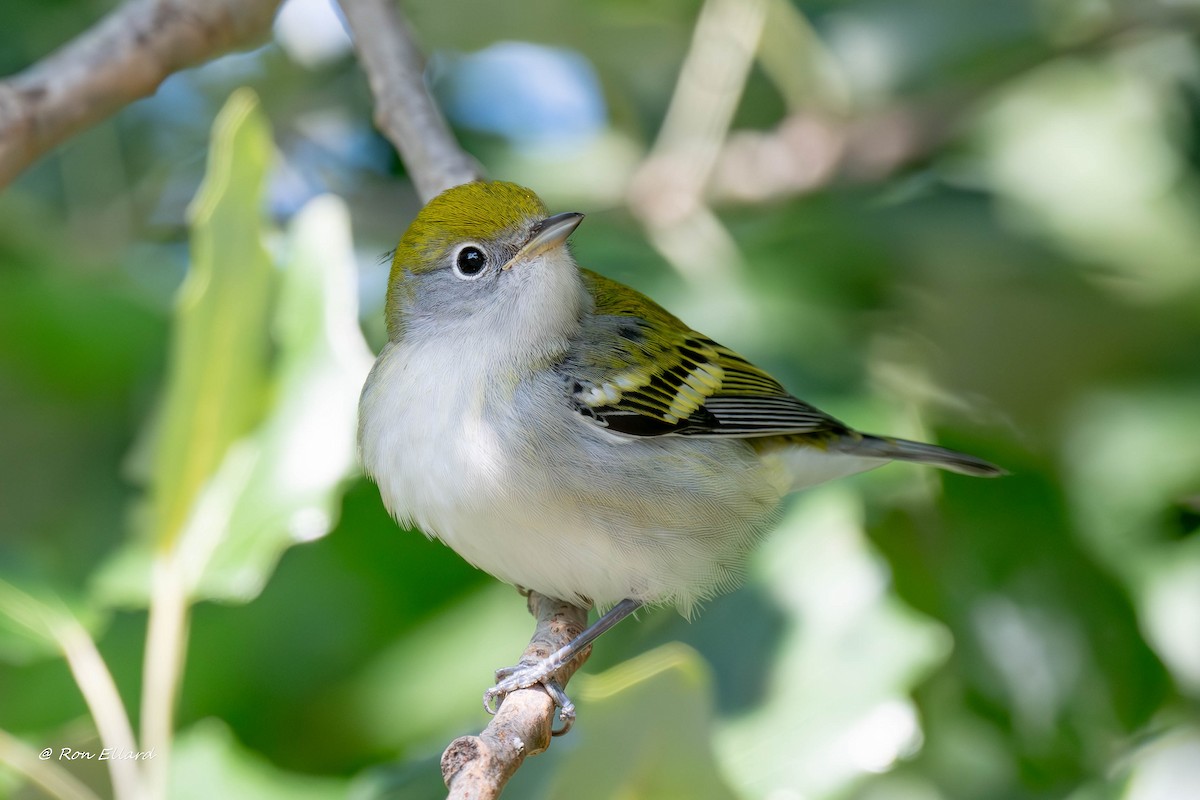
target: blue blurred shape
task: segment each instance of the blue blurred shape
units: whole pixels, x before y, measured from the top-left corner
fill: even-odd
[[[518,148],[570,147],[598,133],[605,124],[606,110],[599,81],[591,64],[581,55],[573,51],[524,42],[498,42],[473,54],[439,57],[430,73],[434,90],[450,120],[458,126],[503,137]]]

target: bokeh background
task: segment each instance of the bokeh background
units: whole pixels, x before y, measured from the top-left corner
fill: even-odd
[[[513,779],[510,797],[927,800],[1030,798],[1185,800],[1200,794],[1200,6],[1192,0],[629,0],[407,1],[403,5],[430,58],[429,82],[463,144],[493,176],[534,186],[554,209],[588,213],[572,244],[580,262],[647,292],[693,325],[773,371],[792,391],[860,428],[938,441],[997,461],[1013,474],[992,482],[893,466],[796,497],[752,561],[746,586],[685,621],[669,609],[646,612],[607,635],[572,686],[581,722]],[[172,764],[173,797],[430,798],[442,795],[436,760],[451,738],[483,727],[479,698],[494,668],[513,662],[532,628],[522,598],[417,533],[399,530],[352,462],[353,402],[381,330],[386,254],[419,206],[397,156],[371,125],[371,98],[342,26],[327,0],[287,0],[269,43],[186,72],[30,168],[0,199],[0,797],[43,797],[18,764],[46,746],[99,750],[96,728],[62,651],[63,629],[90,632],[135,723],[140,713],[152,552],[179,551],[191,610]],[[0,75],[22,70],[98,20],[113,2],[6,0],[0,7]],[[113,793],[99,763],[60,765],[102,798]],[[162,517],[187,518],[164,545]],[[235,376],[233,389],[205,384],[208,374]]]

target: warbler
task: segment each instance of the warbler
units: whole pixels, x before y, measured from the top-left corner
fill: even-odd
[[[771,523],[785,494],[894,460],[917,462],[980,477],[1002,473],[987,461],[937,446],[861,433],[790,394],[777,381],[734,351],[695,331],[638,291],[578,266],[565,243],[584,217],[574,212],[551,215],[534,191],[511,183],[479,181],[456,186],[437,196],[419,212],[394,251],[386,297],[387,339],[367,379],[360,401],[359,443],[362,461],[392,515],[443,541],[470,563],[503,581],[570,603],[614,609],[547,662],[504,670],[484,700],[536,683],[546,684],[569,725],[572,708],[551,674],[604,630],[642,604],[673,604],[687,615],[703,600],[736,586],[748,551]]]

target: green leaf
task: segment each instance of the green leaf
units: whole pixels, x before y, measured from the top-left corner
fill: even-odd
[[[864,537],[859,505],[850,487],[829,486],[804,496],[781,526],[754,556],[754,568],[761,572],[778,608],[791,618],[779,644],[762,704],[750,713],[722,721],[717,733],[717,753],[727,776],[744,796],[761,797],[778,793],[809,797],[837,797],[865,775],[885,771],[920,747],[923,732],[909,695],[913,687],[949,655],[952,642],[944,629],[900,604],[889,593],[889,574]]]
[[[480,702],[483,690],[492,684],[494,669],[516,662],[534,624],[513,595],[513,588],[493,582],[481,590],[462,597],[398,637],[334,695],[333,708],[354,720],[354,734],[375,751],[426,747],[435,742],[447,742],[465,726],[486,725]]]
[[[207,719],[196,724],[178,736],[172,757],[170,797],[180,800],[220,798],[230,800],[339,800],[347,796],[347,783],[340,779],[288,773],[273,766],[264,758],[242,747],[225,724],[215,719]]]
[[[261,204],[271,149],[270,131],[253,92],[243,88],[233,94],[215,121],[207,174],[190,210],[192,222],[191,266],[178,296],[170,358],[151,477],[152,537],[163,550],[173,547],[188,521],[201,491],[217,469],[231,444],[247,432],[260,416],[265,385],[267,349],[267,320],[272,274],[271,262],[262,241],[263,228]]]
[[[272,366],[270,402],[260,426],[230,446],[220,466],[199,495],[177,545],[187,569],[190,594],[195,598],[246,602],[259,594],[283,551],[293,544],[325,535],[335,523],[343,481],[355,469],[356,401],[373,358],[357,324],[356,272],[348,211],[336,197],[320,197],[309,203],[295,218],[289,237],[289,250],[272,329],[277,358]],[[134,543],[109,563],[98,579],[98,592],[110,602],[140,605],[147,600],[151,553],[146,543]]]
[[[276,365],[274,404],[264,422],[243,445],[252,459],[242,477],[235,468],[223,486],[236,495],[223,538],[215,548],[195,590],[200,598],[247,601],[258,594],[283,551],[293,544],[326,535],[336,520],[343,482],[356,466],[356,411],[359,394],[373,359],[357,323],[356,270],[351,241],[349,213],[341,201],[328,195],[311,201],[297,216],[291,230],[290,253],[274,323],[275,343],[280,355]]]
[[[84,608],[69,603],[49,588],[29,580],[20,580],[7,576],[0,578],[0,659],[19,663],[51,655],[62,654],[61,637],[68,626],[81,625],[89,629],[96,629],[99,621],[98,616]]]
[[[568,737],[576,741],[563,741],[538,759],[559,761],[542,796],[575,800],[685,798],[696,800],[731,800],[736,797],[719,771],[713,745],[713,688],[708,666],[694,650],[677,642],[654,649],[596,676],[579,675],[573,684],[582,722]],[[535,792],[525,792],[524,777],[519,772],[509,790],[516,796],[530,796]]]

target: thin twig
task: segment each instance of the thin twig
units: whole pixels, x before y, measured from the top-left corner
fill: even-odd
[[[422,57],[394,0],[340,0],[376,102],[375,120],[380,129],[398,150],[423,201],[427,201],[445,189],[481,177],[483,171],[460,147],[426,88]],[[479,736],[460,737],[449,745],[442,757],[443,777],[454,798],[496,798],[527,756],[542,752],[549,746],[555,708],[546,692],[538,687],[509,693],[497,714]],[[537,621],[535,633],[525,653],[525,659],[544,658],[563,646],[586,627],[587,610],[530,592],[529,609]],[[557,673],[560,684],[564,687],[576,669],[585,661],[590,650]]]
[[[705,202],[704,192],[716,167],[754,58],[768,13],[768,0],[708,0],[702,8],[665,117],[652,150],[631,180],[628,196],[631,209],[643,223],[649,238],[659,252],[685,277],[697,283],[719,288],[731,282],[741,257],[732,238]]]
[[[444,752],[441,761],[443,780],[450,791],[448,800],[483,800],[499,797],[505,785],[527,757],[545,751],[550,745],[555,706],[545,690],[539,686],[510,693],[505,697],[497,713],[479,736],[464,736],[454,740]],[[538,620],[535,632],[521,659],[523,664],[543,659],[579,634],[586,626],[587,610],[531,592],[528,597],[530,613]],[[591,651],[585,651],[584,655],[561,669],[555,677],[564,686]]]
[[[103,745],[113,750],[118,757],[108,760],[115,800],[139,800],[143,797],[139,761],[121,756],[136,751],[136,742],[129,719],[112,675],[88,632],[75,619],[69,619],[56,626],[55,635],[66,661],[91,713]]]
[[[189,619],[188,585],[178,566],[176,550],[158,557],[153,566],[150,606],[143,670],[141,732],[143,751],[154,751],[154,758],[145,761],[145,777],[149,799],[165,800],[167,793],[176,701],[183,669]]]
[[[394,0],[339,0],[376,102],[375,123],[401,155],[421,199],[426,202],[444,190],[480,177],[481,171],[455,140],[444,118],[427,91],[424,79],[424,60]]]
[[[129,719],[111,673],[88,632],[61,601],[39,599],[4,581],[0,581],[0,604],[9,618],[38,637],[53,641],[66,661],[91,713],[102,744],[116,753],[133,751],[135,742]],[[116,800],[140,800],[142,787],[138,765],[133,759],[110,759],[109,767]],[[0,746],[0,761],[5,760],[4,751],[20,758],[26,755],[16,740],[8,740],[6,749]]]
[[[49,795],[60,800],[100,800],[97,795],[54,760],[55,754],[51,747],[48,758],[44,749],[40,755],[27,745],[4,730],[0,729],[0,762],[8,765],[25,776]]]
[[[256,43],[269,31],[279,0],[130,0],[84,33],[28,69],[0,82],[0,188],[7,184],[29,164],[66,139],[105,118],[135,100],[152,94],[166,77],[234,48]]]

